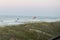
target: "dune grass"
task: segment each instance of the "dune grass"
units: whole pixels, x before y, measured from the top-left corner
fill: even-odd
[[[18,25],[14,25],[2,27],[0,27],[0,40],[48,40],[53,37],[60,34],[60,22],[39,22],[37,23],[29,23]],[[49,36],[49,34],[51,35],[53,36]],[[33,30],[30,30],[31,29]]]

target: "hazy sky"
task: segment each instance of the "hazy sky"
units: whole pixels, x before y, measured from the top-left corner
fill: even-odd
[[[16,15],[29,16],[60,16],[60,0],[0,0],[0,15]]]

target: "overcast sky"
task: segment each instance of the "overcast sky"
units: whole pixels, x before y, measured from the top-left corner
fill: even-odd
[[[0,0],[0,15],[14,15],[27,16],[60,16],[60,0]]]

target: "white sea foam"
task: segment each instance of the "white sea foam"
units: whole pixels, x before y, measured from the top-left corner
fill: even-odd
[[[32,17],[0,17],[0,26],[5,25],[11,25],[22,24],[28,22],[51,22],[60,21],[60,18],[56,19],[53,19],[49,18],[51,19],[47,18],[46,19],[44,18],[39,18],[37,17],[36,19],[32,19]],[[18,18],[20,19],[17,19]]]

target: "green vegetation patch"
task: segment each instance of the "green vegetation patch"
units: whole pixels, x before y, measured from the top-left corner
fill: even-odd
[[[29,23],[18,25],[13,25],[4,27],[0,27],[0,40],[47,40],[55,36],[60,34],[60,22],[49,22],[51,23],[47,22],[40,22],[36,23]]]

